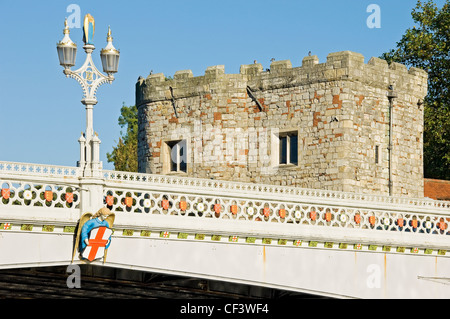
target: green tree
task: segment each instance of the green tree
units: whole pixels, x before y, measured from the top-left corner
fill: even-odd
[[[429,75],[428,86],[428,93],[424,102],[424,174],[427,178],[450,179],[450,0],[446,0],[441,9],[431,0],[424,2],[419,0],[411,14],[416,25],[408,29],[397,44],[397,48],[383,54],[381,57],[389,62],[397,62],[424,69]]]
[[[115,170],[136,172],[138,171],[137,156],[137,136],[138,130],[137,107],[133,106],[127,107],[124,103],[121,109],[121,115],[119,116],[118,123],[122,129],[126,128],[125,134],[121,129],[118,145],[114,147],[112,152],[107,154],[108,162],[113,162],[114,164]]]

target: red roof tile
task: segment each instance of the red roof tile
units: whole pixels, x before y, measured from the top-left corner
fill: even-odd
[[[441,200],[450,200],[450,181],[445,180],[429,179],[424,179],[424,196],[427,197],[434,199]]]

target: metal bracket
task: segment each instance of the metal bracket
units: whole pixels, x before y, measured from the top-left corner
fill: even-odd
[[[178,118],[177,112],[176,109],[175,100],[173,92],[173,88],[171,87],[169,87],[171,95],[171,99],[173,108],[174,109],[175,117]]]
[[[263,108],[261,104],[256,98],[257,97],[255,97],[253,92],[249,86],[247,86],[247,91],[249,95],[252,99],[257,105],[259,109],[259,111],[263,111]]]

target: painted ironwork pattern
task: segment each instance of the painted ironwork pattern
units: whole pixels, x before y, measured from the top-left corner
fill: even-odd
[[[22,163],[8,162],[0,161],[0,173],[13,174],[17,175],[38,176],[42,176],[49,177],[47,176],[70,177],[78,177],[80,174],[78,167],[71,167],[52,165],[47,165],[26,163]]]
[[[9,179],[0,179],[1,192],[0,195],[0,206],[14,206],[33,207],[71,209],[78,209],[81,200],[79,187],[69,185],[45,183],[33,181],[13,181]]]
[[[232,191],[245,192],[286,196],[284,195],[293,196],[314,198],[318,200],[325,200],[340,201],[348,203],[353,202],[358,204],[365,203],[373,203],[377,205],[382,204],[391,207],[397,206],[402,207],[406,206],[418,208],[420,210],[427,209],[438,210],[442,209],[445,214],[450,208],[450,201],[441,201],[403,197],[395,197],[372,194],[364,194],[325,190],[309,189],[285,186],[248,183],[218,180],[213,180],[194,178],[175,176],[148,174],[103,170],[103,177],[107,180],[129,182],[144,183],[148,185],[153,184],[195,187],[197,190],[219,190],[222,192]]]
[[[85,62],[82,67],[75,71],[68,70],[64,70],[67,76],[76,80],[82,87],[83,93],[85,99],[95,99],[96,92],[101,85],[107,83],[111,83],[114,77],[110,76],[106,76],[101,73],[95,66],[92,60],[91,50],[87,50],[87,56]]]
[[[306,225],[324,227],[335,227],[377,231],[395,231],[421,234],[444,235],[450,235],[449,227],[450,215],[448,211],[436,214],[411,211],[406,208],[402,211],[396,210],[367,208],[362,201],[358,207],[335,204],[319,204],[295,199],[288,197],[276,200],[258,198],[256,192],[253,197],[247,193],[239,196],[226,195],[227,189],[216,188],[215,192],[222,195],[203,194],[200,190],[194,191],[194,187],[186,187],[183,192],[178,190],[156,191],[150,187],[139,190],[135,189],[116,187],[107,185],[104,189],[104,204],[115,212],[168,215],[182,217],[208,218],[262,222]],[[161,177],[161,181],[177,181],[169,177]]]
[[[421,234],[448,235],[450,220],[449,202],[361,194],[305,189],[283,186],[254,184],[173,176],[110,171],[103,171],[102,175],[103,181],[98,184],[103,195],[103,204],[115,212],[168,215],[169,216],[236,220],[325,227],[335,227],[349,229],[407,232]],[[83,183],[79,168],[58,166],[0,162],[0,205],[21,205],[25,206],[81,209]]]

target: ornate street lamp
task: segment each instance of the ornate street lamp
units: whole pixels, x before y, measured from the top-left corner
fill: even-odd
[[[113,37],[112,39],[110,27],[109,29],[108,27],[107,42],[107,46],[103,49],[102,49],[100,54],[103,68],[103,71],[107,73],[109,75],[111,75],[117,72],[118,68],[120,54],[118,50],[115,49],[112,43]]]
[[[65,23],[65,27],[63,32],[65,37],[57,44],[57,49],[60,65],[67,69],[75,65],[77,47],[75,43],[69,38],[70,31],[68,27],[67,20],[66,18]]]
[[[79,82],[82,87],[84,96],[81,102],[86,108],[86,131],[79,140],[80,146],[80,160],[77,164],[82,168],[84,176],[99,176],[101,168],[101,163],[99,159],[99,147],[100,141],[93,128],[93,106],[97,104],[96,93],[97,89],[103,84],[107,82],[111,84],[114,80],[113,74],[117,72],[118,68],[120,53],[112,44],[111,30],[108,27],[107,42],[107,46],[100,52],[102,62],[103,70],[107,75],[102,74],[95,66],[92,59],[92,53],[95,48],[93,44],[93,38],[95,31],[95,20],[89,13],[84,17],[83,30],[83,40],[84,44],[83,48],[87,55],[84,63],[78,70],[72,71],[71,67],[75,65],[77,46],[69,37],[70,31],[65,20],[64,37],[57,45],[57,49],[60,65],[64,67],[63,73],[68,77],[73,78]]]

